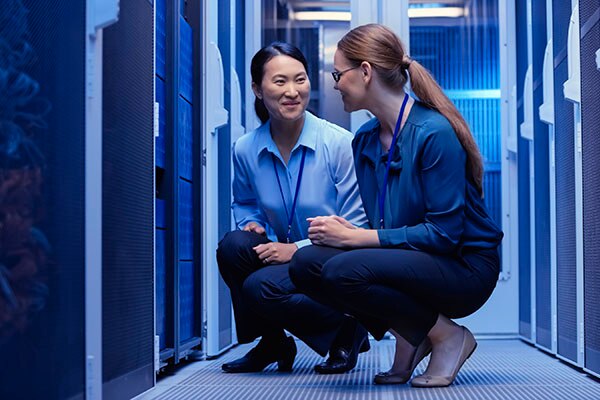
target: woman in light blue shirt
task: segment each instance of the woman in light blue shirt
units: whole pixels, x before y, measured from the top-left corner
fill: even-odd
[[[233,147],[234,178],[233,185],[233,210],[238,230],[226,234],[219,244],[217,259],[221,274],[231,291],[239,343],[247,343],[261,336],[259,344],[243,357],[221,367],[227,372],[259,372],[273,362],[278,362],[279,370],[290,371],[297,351],[294,340],[284,334],[286,328],[323,356],[330,352],[330,359],[316,367],[317,372],[330,373],[344,372],[355,367],[357,351],[349,355],[347,349],[356,347],[368,350],[367,332],[353,319],[298,292],[288,275],[289,262],[298,248],[310,245],[307,218],[323,215],[339,215],[358,227],[367,223],[359,195],[352,155],[351,143],[353,137],[351,133],[306,111],[309,100],[310,90],[306,60],[300,51],[292,45],[277,42],[262,49],[253,57],[251,69],[256,112],[263,123],[259,128],[240,138]]]

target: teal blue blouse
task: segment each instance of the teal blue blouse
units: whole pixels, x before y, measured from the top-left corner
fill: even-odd
[[[381,246],[418,250],[440,254],[459,254],[465,250],[487,249],[497,247],[504,234],[487,213],[483,200],[466,172],[466,154],[448,120],[439,113],[415,101],[393,151],[384,206],[384,229],[377,230]],[[388,155],[384,153],[379,139],[380,123],[375,117],[360,128],[353,141],[355,168],[361,197],[371,228],[376,229],[380,227],[378,194],[382,186]]]

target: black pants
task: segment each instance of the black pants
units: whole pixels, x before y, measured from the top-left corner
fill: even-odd
[[[325,356],[330,349],[343,321],[347,318],[340,312],[330,307],[326,306],[299,292],[290,279],[289,274],[289,263],[265,266],[252,248],[258,245],[271,242],[267,238],[252,232],[232,231],[225,235],[219,244],[217,251],[217,259],[221,275],[230,289],[235,316],[238,339],[239,343],[247,343],[259,337],[277,336],[284,328],[303,341],[319,354]]]
[[[499,258],[497,248],[465,254],[462,258],[429,254],[421,251],[379,248],[347,250],[318,246],[309,246],[298,251],[292,260],[289,273],[293,283],[302,291],[319,301],[354,316],[379,340],[389,329],[393,329],[413,345],[418,345],[426,336],[435,323],[440,313],[450,318],[460,318],[472,314],[486,302],[495,287],[499,272]]]

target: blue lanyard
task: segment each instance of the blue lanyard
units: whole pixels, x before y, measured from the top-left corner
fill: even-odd
[[[385,172],[384,177],[383,186],[380,191],[379,196],[380,225],[380,229],[384,229],[384,209],[385,199],[387,188],[388,179],[392,156],[393,151],[395,148],[399,135],[400,127],[402,119],[409,96],[406,93],[398,116],[395,128],[391,145],[388,152],[388,158]]]
[[[288,220],[287,239],[287,243],[290,243],[292,222],[294,217],[299,190],[303,173],[304,166],[306,154],[306,147],[304,147],[299,171],[298,176],[297,183],[292,206],[291,213],[288,210],[283,191],[277,168],[276,163],[276,157],[272,152],[272,158],[274,171],[276,176],[282,200]]]

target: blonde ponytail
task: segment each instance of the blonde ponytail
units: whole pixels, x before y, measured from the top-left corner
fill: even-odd
[[[411,88],[420,101],[430,108],[434,109],[442,114],[450,123],[467,155],[467,167],[480,194],[483,194],[483,163],[480,152],[467,123],[456,107],[452,102],[444,93],[442,89],[427,70],[427,69],[417,62],[413,60],[408,65],[408,70],[410,77]]]

